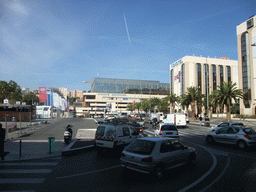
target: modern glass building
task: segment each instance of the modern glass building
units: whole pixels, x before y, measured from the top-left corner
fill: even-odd
[[[106,78],[95,78],[94,81],[91,86],[91,92],[96,93],[119,93],[134,94],[138,94],[159,95],[168,95],[170,92],[170,84],[168,83],[161,83],[158,81],[137,80],[122,79]]]
[[[240,88],[242,89],[246,96],[244,100],[240,100],[240,113],[243,114],[255,115],[256,113],[256,107],[255,109],[256,101],[256,88],[255,90],[256,82],[256,29],[255,24],[256,26],[256,16],[252,16],[246,21],[237,26],[237,31],[238,53],[238,60],[239,74],[240,80],[239,78]]]

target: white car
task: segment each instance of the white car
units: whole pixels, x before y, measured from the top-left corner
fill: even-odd
[[[177,128],[174,124],[166,123],[159,123],[158,127],[154,130],[155,137],[156,136],[166,137],[170,137],[174,138],[179,139],[179,136]]]
[[[145,173],[152,173],[158,179],[162,178],[164,171],[181,165],[187,164],[195,165],[196,159],[196,150],[193,148],[184,146],[181,142],[176,139],[163,137],[147,137],[141,138],[135,140],[123,150],[120,160],[121,165],[124,169],[124,170],[128,169]]]

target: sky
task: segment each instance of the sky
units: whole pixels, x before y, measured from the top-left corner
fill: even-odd
[[[66,87],[68,91],[77,89],[86,91],[90,90],[90,84],[81,81],[93,81],[95,77],[106,78],[130,79],[143,80],[153,80],[162,83],[169,83],[169,65],[187,55],[209,57],[213,58],[228,57],[232,60],[238,60],[236,26],[242,23],[256,13],[256,0],[250,0],[142,0],[0,0],[0,81],[14,81],[22,88],[38,89],[40,87],[55,88]]]

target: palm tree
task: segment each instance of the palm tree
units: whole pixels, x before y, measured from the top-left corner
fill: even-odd
[[[188,113],[188,109],[190,104],[191,104],[189,100],[188,99],[186,94],[184,94],[180,96],[180,100],[179,100],[182,107],[185,107],[185,112]]]
[[[171,114],[174,113],[175,103],[176,102],[178,101],[178,96],[177,98],[176,94],[172,93],[166,97],[168,101],[170,104],[170,112]]]
[[[230,82],[224,82],[217,86],[217,90],[215,91],[216,95],[214,99],[215,102],[217,102],[222,106],[224,105],[226,109],[226,121],[231,121],[231,111],[230,109],[232,105],[232,100],[233,100],[237,103],[239,99],[239,98],[244,99],[244,95],[241,89],[238,89],[236,85],[237,85],[236,83],[232,83],[232,81],[228,81]]]
[[[187,90],[186,95],[188,96],[186,96],[188,100],[188,102],[192,103],[191,104],[192,114],[191,113],[192,119],[193,120],[195,120],[195,109],[196,101],[198,101],[198,93],[199,95],[198,89],[194,86],[190,87],[188,87]]]

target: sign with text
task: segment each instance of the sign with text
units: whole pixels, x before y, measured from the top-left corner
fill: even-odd
[[[47,101],[47,91],[46,87],[39,87],[39,102],[43,102],[46,103]]]

